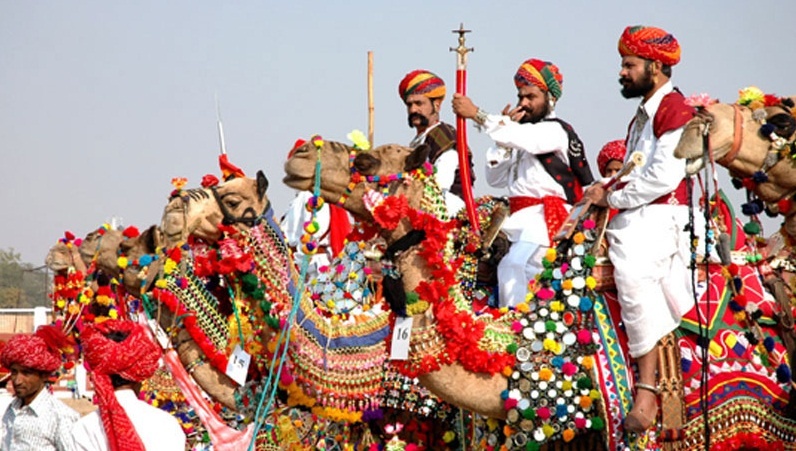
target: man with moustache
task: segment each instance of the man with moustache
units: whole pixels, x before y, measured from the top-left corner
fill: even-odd
[[[11,338],[0,353],[0,363],[10,370],[10,381],[15,392],[15,397],[3,414],[0,432],[0,449],[16,451],[69,450],[74,449],[70,430],[79,417],[78,413],[54,397],[48,390],[46,385],[51,375],[62,366],[60,347],[66,345],[66,338],[56,325],[40,327],[35,334],[20,334]]]
[[[626,98],[642,98],[637,113],[628,130],[627,143],[628,154],[640,150],[646,157],[645,164],[633,170],[615,190],[606,192],[599,183],[588,189],[585,196],[596,204],[618,209],[619,213],[610,222],[606,232],[622,316],[628,337],[629,352],[638,364],[639,375],[633,407],[625,421],[626,431],[641,432],[652,426],[657,416],[657,386],[656,382],[658,341],[678,326],[682,316],[693,305],[692,284],[688,263],[690,258],[688,224],[685,172],[685,161],[676,159],[673,152],[679,141],[684,126],[693,116],[695,110],[685,104],[685,98],[670,82],[673,66],[679,62],[681,50],[675,37],[658,27],[632,26],[625,29],[619,40],[618,49],[622,58],[620,74],[621,93]]]
[[[434,166],[436,182],[442,191],[449,216],[455,216],[464,206],[456,141],[456,130],[453,126],[440,121],[440,108],[447,90],[442,79],[427,70],[416,70],[406,74],[398,86],[399,94],[406,106],[407,110],[409,128],[416,128],[416,135],[408,145],[414,149],[424,143],[430,147],[429,160]],[[468,159],[471,171],[471,180],[476,181],[472,170],[472,157],[468,149]]]
[[[511,214],[502,227],[512,245],[498,265],[499,299],[501,306],[514,306],[525,301],[529,281],[543,269],[541,261],[555,234],[566,219],[570,206],[580,199],[583,186],[593,183],[593,177],[584,153],[582,142],[569,124],[556,117],[554,109],[562,94],[563,77],[554,63],[535,59],[530,59],[522,63],[514,77],[518,95],[518,104],[512,110],[508,104],[499,115],[489,114],[477,107],[466,96],[454,95],[453,108],[455,113],[475,121],[497,144],[497,148],[490,148],[487,152],[486,178],[490,186],[508,189]]]

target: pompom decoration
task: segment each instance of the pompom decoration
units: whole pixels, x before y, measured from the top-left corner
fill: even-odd
[[[751,235],[757,235],[761,233],[761,227],[759,223],[755,222],[749,222],[744,225],[743,229],[746,234]]]
[[[783,384],[791,382],[791,371],[788,365],[783,363],[777,367],[776,374],[778,382]]]

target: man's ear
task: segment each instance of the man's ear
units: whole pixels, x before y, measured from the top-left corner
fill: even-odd
[[[434,108],[434,112],[440,113],[443,100],[442,96],[441,98],[436,98],[431,101]]]

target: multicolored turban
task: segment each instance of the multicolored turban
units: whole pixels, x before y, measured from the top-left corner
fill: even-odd
[[[444,97],[446,93],[444,81],[436,75],[426,70],[416,70],[407,74],[402,80],[399,85],[399,96],[406,102],[409,96],[413,94],[421,94],[431,99],[440,98]]]
[[[621,56],[637,56],[648,60],[659,61],[664,65],[673,66],[677,64],[680,60],[681,48],[674,36],[659,28],[642,26],[630,26],[625,29],[620,38],[618,44],[618,49]]]
[[[62,361],[61,348],[67,344],[67,338],[60,328],[53,325],[39,327],[35,334],[19,334],[12,337],[0,352],[0,362],[4,368],[10,369],[13,364],[18,364],[23,367],[46,373],[52,373],[60,368]]]
[[[108,320],[101,323],[92,325],[86,328],[81,335],[84,346],[84,357],[92,376],[99,412],[111,451],[127,450],[146,450],[133,425],[116,398],[110,376],[115,374],[127,380],[139,382],[151,377],[158,368],[161,354],[159,347],[153,342],[145,328],[139,324],[128,320]],[[106,337],[113,332],[118,332],[127,335],[120,343]]]
[[[624,163],[626,151],[625,140],[614,140],[605,144],[600,151],[597,158],[597,163],[600,174],[605,176],[607,166],[611,160],[617,160]]]
[[[550,93],[556,100],[560,99],[562,93],[563,77],[557,66],[550,62],[544,61],[537,59],[529,59],[521,64],[514,78],[515,84],[518,88],[529,85],[534,85],[545,91]]]

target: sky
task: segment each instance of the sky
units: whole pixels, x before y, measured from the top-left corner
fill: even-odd
[[[532,57],[553,61],[564,75],[563,95],[555,111],[577,129],[593,165],[600,147],[610,140],[622,138],[638,103],[619,95],[617,39],[626,25],[660,26],[675,35],[682,47],[682,60],[674,69],[673,81],[687,95],[705,92],[725,102],[735,102],[739,89],[753,84],[770,93],[793,96],[796,64],[791,47],[796,37],[796,1],[555,1],[328,1],[219,1],[191,0],[112,2],[101,0],[0,1],[0,249],[14,248],[26,263],[42,264],[48,250],[67,230],[82,237],[113,217],[142,229],[159,221],[174,177],[187,177],[189,187],[198,186],[204,173],[219,174],[216,98],[220,107],[229,159],[251,175],[261,168],[270,180],[269,194],[277,214],[282,215],[295,192],[282,184],[284,158],[295,141],[315,134],[345,143],[348,131],[368,129],[367,53],[374,54],[375,143],[407,143],[414,137],[396,87],[405,73],[422,67],[440,75],[454,92],[456,30],[461,22],[471,31],[466,43],[476,50],[469,55],[468,94],[481,108],[494,113],[517,100],[512,76],[523,61]],[[502,193],[486,186],[483,175],[484,153],[491,141],[470,126],[468,134],[476,165],[475,195]],[[731,194],[737,211],[743,197],[723,176],[722,187]],[[448,95],[442,109],[442,120],[455,124]]]

